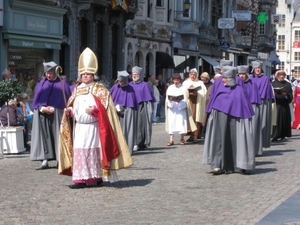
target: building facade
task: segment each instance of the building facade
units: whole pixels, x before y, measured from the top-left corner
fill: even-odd
[[[299,7],[300,1],[293,1],[279,1],[276,11],[276,14],[280,16],[280,21],[277,26],[277,42],[276,51],[280,59],[280,63],[277,68],[286,72],[290,79],[296,78],[296,79],[300,78],[300,14]]]

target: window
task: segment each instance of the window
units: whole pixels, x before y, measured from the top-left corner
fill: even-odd
[[[299,61],[300,59],[300,52],[294,52],[294,59],[295,61]]]
[[[152,5],[151,0],[148,0],[147,9],[147,17],[150,18],[152,17],[152,7],[153,3]]]
[[[162,7],[163,5],[163,0],[156,0],[156,6]]]
[[[278,50],[285,50],[285,35],[278,35]]]
[[[222,1],[216,0],[215,0],[212,2],[211,17],[211,23],[212,27],[217,28],[218,26],[218,19],[221,18],[222,14]]]
[[[294,41],[298,41],[299,43],[300,39],[300,30],[295,30],[295,32]]]
[[[295,66],[294,69],[294,73],[293,74],[294,78],[299,78],[300,76],[300,66]]]
[[[279,24],[279,27],[285,27],[285,15],[281,15],[281,24]]]
[[[284,64],[285,66],[284,62],[281,61],[279,65],[278,66],[279,71],[280,70],[284,70]]]
[[[260,35],[264,35],[265,33],[265,24],[261,24],[260,22],[259,27],[259,33]]]

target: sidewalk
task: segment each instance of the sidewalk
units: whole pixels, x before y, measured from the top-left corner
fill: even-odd
[[[73,190],[68,187],[71,182],[71,177],[57,175],[56,162],[50,162],[51,169],[36,171],[35,168],[41,163],[29,161],[29,154],[11,155],[4,155],[5,159],[0,159],[0,209],[0,225],[37,224],[41,225],[68,224],[85,225],[104,224],[124,224],[128,225],[143,224],[167,224],[242,225],[264,225],[299,224],[299,212],[300,168],[299,164],[300,154],[300,130],[293,130],[293,137],[283,142],[272,143],[271,148],[265,149],[263,157],[257,157],[256,171],[250,171],[249,175],[232,174],[228,175],[213,176],[209,173],[210,167],[202,164],[203,139],[196,144],[179,145],[180,137],[175,135],[175,146],[166,147],[169,136],[164,130],[164,122],[159,122],[153,126],[152,146],[147,150],[135,152],[133,156],[134,164],[131,168],[118,171],[120,181],[113,184],[104,183],[104,187]]]

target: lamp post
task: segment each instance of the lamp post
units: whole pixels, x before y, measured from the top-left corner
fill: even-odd
[[[176,17],[180,14],[182,14],[186,13],[190,10],[191,4],[189,0],[185,0],[184,5],[184,9],[185,10],[181,11],[174,10],[175,17]]]

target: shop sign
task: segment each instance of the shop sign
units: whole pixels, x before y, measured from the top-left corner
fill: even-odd
[[[252,12],[249,10],[232,10],[232,17],[236,19],[236,21],[251,21],[252,17]]]
[[[258,59],[264,59],[264,60],[268,59],[268,54],[263,52],[258,52]]]
[[[221,18],[219,19],[218,20],[218,28],[221,29],[233,29],[235,26],[235,18]]]
[[[281,15],[279,14],[272,14],[271,17],[271,24],[281,24]]]
[[[230,48],[230,44],[228,42],[224,42],[223,41],[219,42],[221,50],[225,50],[225,51],[229,49]]]

